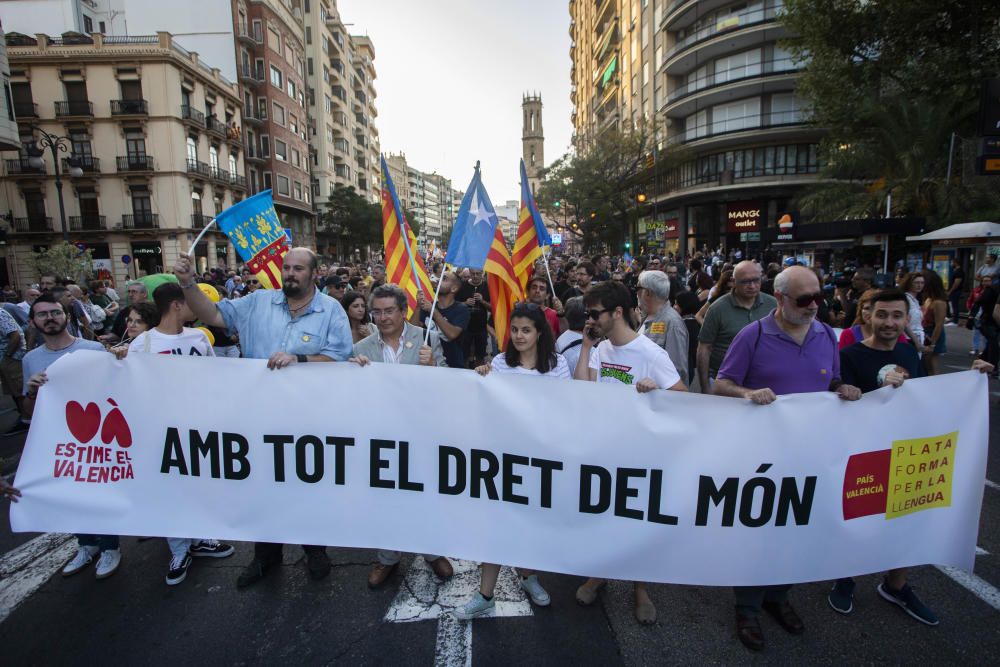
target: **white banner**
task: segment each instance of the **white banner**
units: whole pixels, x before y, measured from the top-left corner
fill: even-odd
[[[122,362],[98,352],[76,352],[54,363],[40,396],[16,480],[25,497],[11,508],[13,530],[196,537],[396,549],[617,579],[704,585],[756,585],[829,579],[927,563],[972,568],[985,478],[988,398],[985,376],[970,372],[909,381],[900,389],[885,388],[851,404],[829,393],[787,396],[766,407],[734,399],[662,391],[641,395],[629,387],[495,375],[413,366],[309,364],[268,372],[264,361],[136,354]]]

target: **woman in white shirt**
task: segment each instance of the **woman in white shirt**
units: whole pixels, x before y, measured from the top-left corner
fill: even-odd
[[[906,333],[913,341],[919,351],[922,347],[926,336],[922,324],[923,314],[921,306],[920,295],[924,288],[925,280],[922,274],[917,270],[906,275],[900,282],[900,288],[906,295],[909,313],[909,329]]]
[[[510,340],[504,352],[494,357],[490,364],[477,367],[475,371],[484,376],[490,373],[509,373],[548,378],[572,379],[571,369],[563,356],[555,352],[554,336],[541,308],[535,303],[519,303],[512,310],[510,322]],[[486,614],[495,607],[494,594],[501,565],[484,562],[481,567],[481,580],[480,589],[472,599],[462,607],[455,610],[455,616],[462,620],[469,620]],[[521,586],[536,605],[547,607],[550,603],[550,596],[541,585],[535,572],[518,567],[518,573]]]

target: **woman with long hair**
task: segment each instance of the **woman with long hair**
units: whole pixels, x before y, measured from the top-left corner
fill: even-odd
[[[572,379],[571,371],[564,357],[555,352],[554,336],[541,307],[534,303],[524,302],[516,305],[512,311],[510,322],[510,339],[504,352],[494,357],[491,363],[477,367],[476,372],[484,376],[490,373],[509,373],[548,378]],[[495,608],[494,593],[501,566],[497,564],[482,563],[480,589],[472,599],[454,612],[460,620],[469,620],[483,615]],[[521,587],[527,592],[532,602],[539,606],[548,606],[551,600],[549,595],[540,584],[534,571],[517,568]]]
[[[901,280],[899,287],[906,294],[909,316],[909,324],[907,334],[918,350],[922,350],[926,333],[922,325],[923,315],[920,298],[924,288],[925,282],[922,272],[914,271],[906,274]]]
[[[372,334],[366,298],[361,292],[350,290],[341,298],[341,303],[348,316],[351,329],[353,343],[357,343]]]
[[[839,349],[843,349],[863,340],[871,335],[872,331],[870,320],[873,303],[873,299],[882,291],[874,288],[865,291],[858,299],[857,308],[855,319],[851,326],[843,329],[839,339]]]
[[[122,359],[126,357],[129,345],[134,340],[142,333],[149,330],[159,324],[159,313],[155,305],[150,302],[141,302],[128,307],[126,315],[126,328],[125,333],[121,341],[110,348],[109,351],[115,354],[118,359]]]
[[[947,295],[941,278],[935,271],[923,271],[925,285],[923,293],[922,322],[925,333],[925,343],[923,349],[925,365],[928,375],[936,375],[940,373],[940,355],[946,351],[946,342],[945,327],[948,304]]]

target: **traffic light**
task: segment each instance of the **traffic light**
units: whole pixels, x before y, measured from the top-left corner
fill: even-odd
[[[558,200],[554,202],[554,207],[556,208],[560,208],[561,206],[561,201],[558,201]]]
[[[624,244],[624,248],[627,252],[628,251],[631,249],[631,243],[630,241],[626,241]]]

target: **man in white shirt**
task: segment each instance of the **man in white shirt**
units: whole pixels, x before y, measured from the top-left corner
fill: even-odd
[[[560,335],[556,341],[556,352],[562,355],[566,360],[570,371],[574,373],[579,359],[583,341],[583,331],[586,321],[586,312],[583,303],[583,297],[573,297],[566,302],[564,310],[568,329]],[[591,366],[598,367],[596,348],[591,347]],[[588,369],[590,374],[589,380],[596,380],[596,371]]]
[[[213,348],[205,333],[198,329],[185,327],[184,323],[196,319],[188,306],[182,289],[178,283],[167,282],[154,289],[153,300],[160,314],[160,324],[136,337],[129,346],[128,353],[145,353],[202,356],[215,356]],[[227,558],[235,552],[234,547],[215,540],[169,537],[167,541],[172,553],[165,581],[170,586],[180,584],[185,578],[193,557]]]
[[[596,371],[596,382],[617,383],[635,386],[639,394],[661,389],[688,391],[665,349],[634,330],[630,320],[631,294],[624,285],[611,281],[591,286],[583,296],[587,317],[579,359],[574,376],[580,380],[592,380]],[[634,582],[634,613],[640,624],[651,625],[656,621],[656,609],[649,596],[646,583]],[[599,588],[606,582],[602,578],[591,578],[577,589],[576,598],[581,605],[589,605],[596,601]],[[596,364],[592,361],[591,350],[596,346],[598,359]]]

